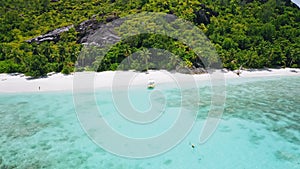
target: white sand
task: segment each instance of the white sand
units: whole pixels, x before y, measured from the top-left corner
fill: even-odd
[[[59,74],[53,74],[45,78],[34,79],[30,80],[25,76],[21,74],[16,75],[4,74],[0,74],[0,93],[30,92],[55,91],[69,91],[73,89],[73,84],[74,74],[68,75]],[[174,77],[178,78],[178,76],[180,80],[185,80],[185,78],[189,78],[193,77],[197,81],[210,79],[210,74],[190,75],[181,74],[177,73],[170,73],[161,69],[160,71],[149,71],[149,74],[143,73],[138,73],[130,71],[128,72],[117,72],[109,71],[105,72],[95,73],[94,84],[97,88],[105,87],[109,87],[113,84],[122,86],[123,85],[142,85],[146,86],[149,79],[155,80],[157,84],[163,83],[174,82]],[[243,70],[240,76],[235,73],[231,71],[223,73],[226,80],[240,78],[258,77],[281,76],[300,76],[300,69],[285,68],[287,69],[279,69],[257,70],[249,71],[251,70]],[[131,78],[127,84],[126,79],[128,80],[129,74]],[[91,74],[91,72],[84,72],[81,74]]]

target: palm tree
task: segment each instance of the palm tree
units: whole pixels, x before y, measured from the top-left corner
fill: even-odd
[[[179,65],[180,62],[182,61],[178,55],[172,54],[170,57],[169,65],[169,69],[172,70],[176,70],[176,66]]]
[[[125,46],[124,44],[124,55],[127,60],[128,64],[128,69],[130,67],[131,61],[131,56],[132,52],[130,46],[126,44]]]
[[[140,54],[141,57],[143,57],[141,58],[145,60],[146,68],[147,73],[148,71],[148,61],[150,58],[151,52],[148,50],[150,49],[144,48],[139,52]]]

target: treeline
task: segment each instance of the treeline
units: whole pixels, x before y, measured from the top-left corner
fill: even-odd
[[[17,72],[22,73],[26,75],[35,77],[44,76],[49,72],[61,72],[67,74],[74,71],[74,64],[80,51],[82,46],[76,43],[76,36],[74,36],[73,32],[68,32],[61,35],[59,43],[49,42],[44,42],[40,44],[35,43],[29,44],[25,42],[15,43],[17,42],[7,43],[0,43],[0,72],[9,73]]]
[[[61,27],[71,25],[77,25],[86,20],[96,18],[100,23],[105,17],[113,14],[121,17],[144,11],[155,12],[162,12],[176,15],[177,17],[191,21],[200,28],[213,43],[220,57],[225,68],[236,69],[242,65],[246,68],[281,67],[300,67],[300,9],[289,0],[205,0],[201,1],[195,0],[90,0],[70,0],[66,1],[60,0],[56,2],[49,0],[0,0],[1,4],[0,11],[0,40],[0,72],[10,73],[17,72],[36,77],[45,75],[49,72],[62,72],[68,74],[74,70],[74,65],[83,46],[77,43],[79,33],[73,28],[61,34],[58,42],[48,41],[41,43],[28,43],[24,41]],[[149,63],[149,69],[155,62],[151,55],[163,56],[167,53],[151,53],[147,48],[158,48],[165,49],[174,54],[172,57],[175,61],[163,64],[165,69],[173,69],[179,59],[181,67],[199,67],[203,66],[191,48],[173,39],[154,35],[143,35],[136,37],[132,37],[114,46],[99,63],[99,58],[95,57],[90,66],[84,69],[89,70],[95,70],[100,71],[117,69],[121,61],[127,58],[126,62],[132,64],[128,69],[135,68],[140,70],[138,60],[130,59],[130,55],[137,52],[144,56],[144,61]]]
[[[231,3],[224,6],[220,6],[220,15],[216,18],[212,18],[211,24],[208,25],[206,34],[215,45],[222,60],[225,67],[232,69],[237,69],[239,65],[250,68],[275,67],[300,67],[300,9],[289,1],[272,0],[266,1],[255,1],[246,4],[245,1],[238,3]]]
[[[186,69],[196,67],[205,67],[202,62],[192,49],[191,51],[190,48],[182,43],[176,40],[166,36],[154,34],[140,34],[142,35],[132,36],[123,41],[121,41],[108,50],[102,50],[104,49],[93,45],[83,48],[78,58],[78,63],[77,68],[83,70],[105,71],[106,70],[131,70],[146,71],[149,69],[158,69],[173,70]]]

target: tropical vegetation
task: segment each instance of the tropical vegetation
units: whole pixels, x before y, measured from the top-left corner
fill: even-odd
[[[78,41],[83,36],[75,28],[86,20],[94,19],[101,23],[109,22],[107,18],[113,15],[119,17],[146,11],[167,13],[192,22],[203,31],[206,36],[210,39],[222,61],[222,66],[229,69],[236,69],[242,66],[246,68],[261,68],[268,67],[272,68],[285,67],[300,68],[300,9],[289,0],[167,0],[0,0],[1,4],[0,9],[0,73],[9,73],[18,72],[35,77],[43,76],[50,72],[61,72],[67,74],[74,71],[74,66],[83,48],[83,44]],[[152,34],[145,34],[130,37],[113,46],[105,55],[101,64],[97,64],[97,59],[89,66],[82,69],[87,70],[93,69],[99,71],[116,70],[125,57],[131,65],[128,69],[135,68],[140,70],[138,60],[131,60],[130,56],[135,53],[141,54],[148,65],[146,69],[150,68],[153,61],[150,57],[152,53],[147,49],[152,48],[166,49],[174,55],[171,60],[163,64],[165,69],[172,69],[173,60],[182,60],[181,66],[191,68],[204,66],[195,55],[193,49],[182,43],[169,37]],[[28,40],[62,27],[74,25],[67,31],[59,35],[59,40],[50,40],[39,43],[35,42],[29,43]],[[156,56],[162,56],[166,54],[161,52]]]

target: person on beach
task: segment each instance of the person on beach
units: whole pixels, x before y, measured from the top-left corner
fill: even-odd
[[[40,85],[38,88],[40,92]]]

